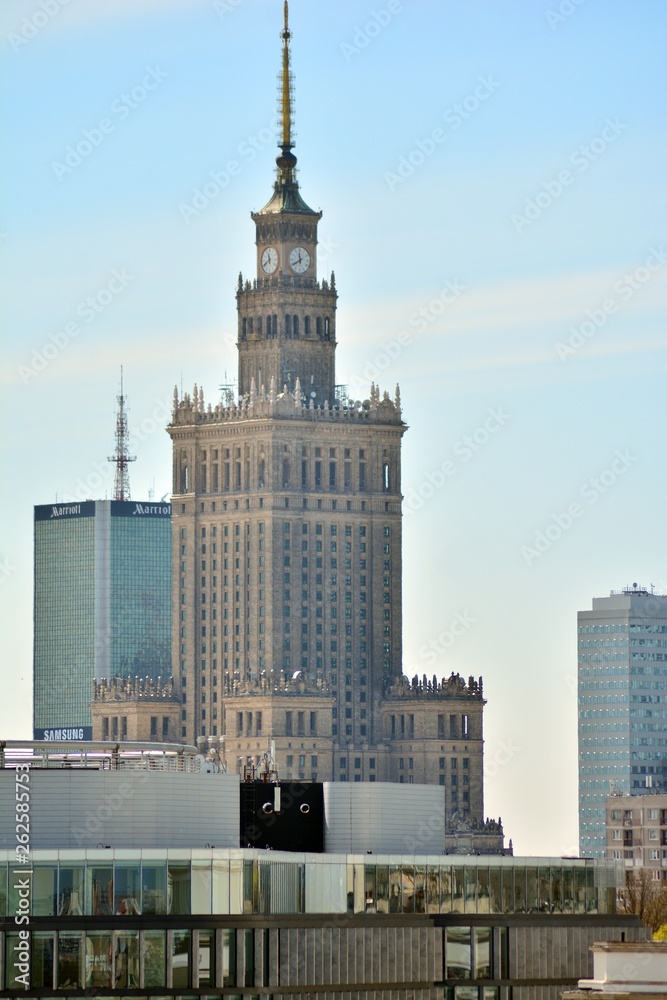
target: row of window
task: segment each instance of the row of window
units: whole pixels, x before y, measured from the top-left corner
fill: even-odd
[[[667,633],[667,624],[654,623],[648,624],[626,623],[615,623],[604,625],[588,625],[579,627],[579,634],[604,634],[624,632],[629,632],[633,633],[642,632],[652,632]]]
[[[240,342],[245,342],[248,336],[264,337],[268,340],[277,339],[280,335],[286,339],[299,339],[301,334],[301,321],[299,315],[293,314],[284,314],[280,322],[277,314],[269,314],[265,316],[260,315],[243,317],[240,321]],[[330,341],[332,333],[332,324],[330,316],[320,316],[312,317],[307,315],[303,317],[303,334],[305,338],[310,338],[313,334],[323,341]]]

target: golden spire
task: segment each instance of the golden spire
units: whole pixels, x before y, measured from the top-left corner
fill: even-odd
[[[282,64],[282,72],[279,78],[280,82],[281,149],[283,154],[276,160],[279,170],[279,181],[283,183],[292,183],[295,179],[294,174],[296,163],[296,157],[292,154],[293,142],[293,116],[292,109],[293,87],[293,77],[291,71],[290,41],[292,36],[289,26],[289,7],[288,0],[284,1],[284,28],[280,35],[283,41]]]

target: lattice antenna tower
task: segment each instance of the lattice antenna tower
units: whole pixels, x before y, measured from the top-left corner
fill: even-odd
[[[120,393],[117,397],[118,408],[115,438],[116,443],[115,454],[107,459],[116,466],[114,485],[113,500],[122,501],[130,500],[130,488],[128,468],[129,463],[136,461],[136,456],[128,455],[128,424],[125,409],[125,397],[123,391],[123,368],[121,367]]]

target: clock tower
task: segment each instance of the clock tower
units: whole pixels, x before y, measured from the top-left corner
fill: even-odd
[[[338,398],[335,391],[336,291],[334,277],[320,279],[317,273],[317,229],[321,216],[304,202],[299,189],[294,152],[288,11],[286,2],[282,44],[280,152],[272,197],[252,218],[256,229],[256,274],[237,283],[239,397],[206,404],[202,389],[176,394],[169,432],[173,443],[172,541],[173,672],[181,688],[181,739],[220,741],[220,755],[230,771],[258,764],[271,741],[279,774],[289,780],[447,782],[448,810],[482,823],[482,684],[453,675],[448,681],[402,678],[402,533],[401,442],[405,429],[398,386],[391,395],[372,384],[364,401]]]
[[[239,393],[248,394],[254,381],[256,389],[274,384],[279,392],[284,387],[294,392],[298,380],[305,401],[316,406],[333,405],[335,396],[335,322],[336,300],[335,279],[317,281],[317,226],[322,214],[311,209],[301,197],[296,176],[297,159],[293,152],[292,76],[290,66],[290,32],[288,20],[288,6],[285,2],[285,21],[282,33],[281,116],[281,152],[277,160],[277,172],[272,197],[262,210],[251,215],[256,227],[257,275],[251,282],[240,276],[237,292],[239,368]]]

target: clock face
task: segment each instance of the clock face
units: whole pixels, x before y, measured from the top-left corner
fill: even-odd
[[[265,273],[270,274],[274,273],[278,265],[278,255],[276,250],[272,247],[267,247],[263,252],[261,256],[261,265]]]
[[[291,251],[289,259],[293,271],[298,274],[303,274],[309,269],[311,260],[309,252],[304,247],[296,247]]]

